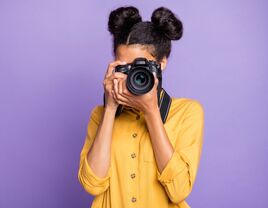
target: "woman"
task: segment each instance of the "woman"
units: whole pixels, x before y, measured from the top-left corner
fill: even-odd
[[[120,72],[114,72],[115,66],[131,63],[139,56],[159,63],[161,70],[165,69],[171,48],[171,40],[177,40],[181,38],[183,29],[181,21],[168,9],[163,7],[156,9],[153,13],[150,21],[142,21],[137,8],[133,7],[120,7],[110,13],[108,25],[114,39],[114,51],[115,61],[109,64],[103,83],[105,94],[105,105],[98,105],[92,110],[84,146],[81,152],[78,176],[80,182],[87,192],[95,197],[91,207],[100,208],[124,208],[128,207],[151,208],[183,208],[190,207],[185,200],[192,190],[199,164],[203,140],[204,114],[202,105],[196,100],[188,98],[172,98],[171,104],[166,122],[162,122],[158,105],[157,88],[159,81],[154,73],[155,82],[153,87],[148,93],[141,95],[135,95],[129,92],[126,86],[126,79],[127,75]],[[118,105],[125,106],[119,117],[115,116]]]

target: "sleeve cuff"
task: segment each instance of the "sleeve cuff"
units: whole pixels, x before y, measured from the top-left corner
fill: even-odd
[[[85,164],[83,164],[81,172],[84,177],[94,186],[105,186],[110,177],[111,171],[111,165],[109,168],[108,172],[106,176],[102,178],[96,175],[93,171],[88,163],[87,158],[88,157],[85,157],[83,163]]]
[[[165,167],[160,174],[157,168],[157,178],[160,182],[165,183],[172,182],[175,177],[187,167],[187,165],[181,158],[178,152],[176,151],[174,151],[172,156],[170,160],[168,162]]]

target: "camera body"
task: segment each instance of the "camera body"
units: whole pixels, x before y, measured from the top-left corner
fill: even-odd
[[[154,77],[153,72],[155,72],[157,77],[161,82],[162,78],[162,74],[161,67],[158,63],[154,61],[148,60],[145,58],[136,58],[132,63],[124,65],[120,65],[116,66],[114,71],[123,73],[127,75],[126,85],[128,90],[133,94],[136,95],[140,95],[144,94],[148,92],[153,88],[154,84]]]

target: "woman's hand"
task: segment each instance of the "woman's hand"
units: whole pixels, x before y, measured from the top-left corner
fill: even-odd
[[[118,65],[122,65],[126,64],[126,62],[118,61],[114,61],[109,64],[104,78],[103,83],[105,94],[105,107],[109,107],[113,109],[117,109],[118,105],[119,105],[114,98],[114,84],[113,80],[121,78],[122,79],[124,74],[119,72],[114,72],[113,74],[113,69]]]
[[[114,99],[120,104],[130,106],[142,111],[146,114],[152,112],[158,108],[157,87],[159,82],[158,78],[156,76],[153,72],[155,80],[153,88],[148,92],[145,94],[139,95],[135,95],[128,91],[126,84],[127,75],[122,73],[124,78],[114,79],[114,87],[115,95]]]

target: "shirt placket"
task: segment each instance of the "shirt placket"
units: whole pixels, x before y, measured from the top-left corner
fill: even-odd
[[[141,113],[137,111],[133,111],[132,113],[136,120],[136,124],[130,134],[130,138],[132,141],[132,152],[130,152],[131,168],[131,170],[129,174],[130,184],[132,185],[131,194],[130,200],[132,205],[131,207],[138,207],[139,199],[138,190],[139,180],[138,182],[139,175],[138,168],[139,166],[138,161],[139,149],[140,131],[138,123],[139,121],[140,123]]]

